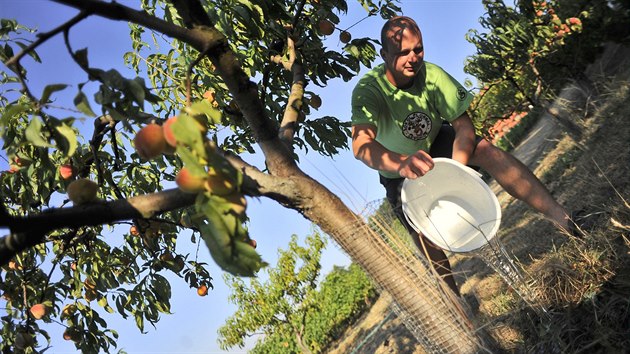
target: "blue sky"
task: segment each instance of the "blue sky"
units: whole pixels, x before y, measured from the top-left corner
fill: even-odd
[[[236,308],[227,302],[228,290],[222,279],[222,273],[214,264],[207,251],[202,247],[199,253],[200,260],[210,263],[214,288],[207,297],[201,298],[181,280],[172,277],[172,315],[163,316],[155,329],[149,326],[146,334],[141,334],[132,320],[124,321],[117,317],[108,318],[108,323],[120,333],[118,348],[131,353],[221,353],[216,342],[216,331]],[[438,64],[461,82],[467,78],[475,82],[473,78],[463,72],[464,58],[474,53],[474,47],[463,38],[469,29],[479,27],[478,20],[484,11],[480,1],[452,0],[414,0],[400,2],[404,14],[416,18],[423,32],[426,60]],[[369,169],[353,158],[350,151],[344,151],[333,160],[312,154],[300,157],[302,169],[337,194],[354,210],[359,212],[370,202],[384,197],[376,172]],[[296,212],[288,210],[269,200],[249,199],[248,213],[251,220],[249,227],[252,237],[258,241],[258,250],[266,261],[276,264],[278,248],[285,248],[292,234],[297,234],[302,239],[313,230],[312,225]],[[130,49],[127,24],[91,17],[72,30],[70,37],[74,50],[88,46],[90,64],[103,69],[115,68],[128,77],[134,77],[134,73],[124,67],[122,54]],[[74,86],[66,90],[68,96],[59,95],[57,105],[73,108],[72,99],[76,93],[76,84],[85,81],[85,74],[75,66],[67,53],[60,35],[37,48],[44,64],[38,64],[29,59],[23,61],[31,79],[30,85],[37,96],[46,84],[66,83]],[[76,11],[46,0],[0,0],[0,18],[16,18],[20,23],[47,32],[75,15]],[[308,86],[322,97],[323,104],[316,116],[332,115],[344,120],[350,120],[350,94],[358,78],[348,82],[334,81],[325,88]],[[378,18],[368,18],[350,29],[353,37],[368,36],[378,39],[383,21]],[[324,274],[334,265],[347,265],[351,260],[330,241],[322,259]],[[49,330],[53,338],[51,353],[75,353],[74,347],[61,339],[62,326],[50,326]],[[338,28],[347,28],[365,16],[365,11],[357,3],[349,1],[349,14],[342,18]],[[330,48],[341,48],[335,32],[326,43]],[[117,2],[136,7],[137,1],[122,0]],[[0,159],[0,171],[8,168],[6,161]],[[244,353],[246,348],[229,351],[233,353]],[[188,235],[181,235],[185,241]]]

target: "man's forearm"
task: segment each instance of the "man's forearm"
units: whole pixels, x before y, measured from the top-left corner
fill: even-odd
[[[369,167],[376,170],[398,173],[401,164],[404,159],[403,155],[390,151],[378,142],[373,140],[362,144],[355,150],[355,158],[361,161]]]

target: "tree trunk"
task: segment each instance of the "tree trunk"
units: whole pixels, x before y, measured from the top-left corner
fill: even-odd
[[[400,242],[405,236],[392,234],[391,221],[376,218],[370,221],[377,226],[370,228],[365,221],[347,208],[337,197],[315,181],[310,180],[308,184],[312,187],[310,209],[303,214],[335,240],[356,263],[360,265],[381,288],[391,294],[396,304],[402,312],[403,321],[428,353],[475,353],[487,350],[487,344],[475,334],[475,329],[455,297],[442,280],[437,277],[425,258],[417,254]]]

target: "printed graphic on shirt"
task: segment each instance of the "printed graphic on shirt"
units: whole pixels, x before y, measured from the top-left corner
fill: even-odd
[[[411,113],[404,121],[402,128],[402,132],[405,137],[414,140],[421,140],[426,138],[429,134],[431,130],[432,126],[432,121],[430,117],[424,113],[420,112]]]
[[[465,99],[466,97],[467,92],[466,91],[463,87],[459,87],[457,90],[457,99],[461,101]]]

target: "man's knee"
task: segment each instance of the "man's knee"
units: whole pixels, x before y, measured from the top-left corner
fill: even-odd
[[[478,143],[470,162],[485,169],[489,166],[496,166],[497,164],[501,164],[505,162],[508,153],[498,148],[491,143],[487,140],[483,139]]]

